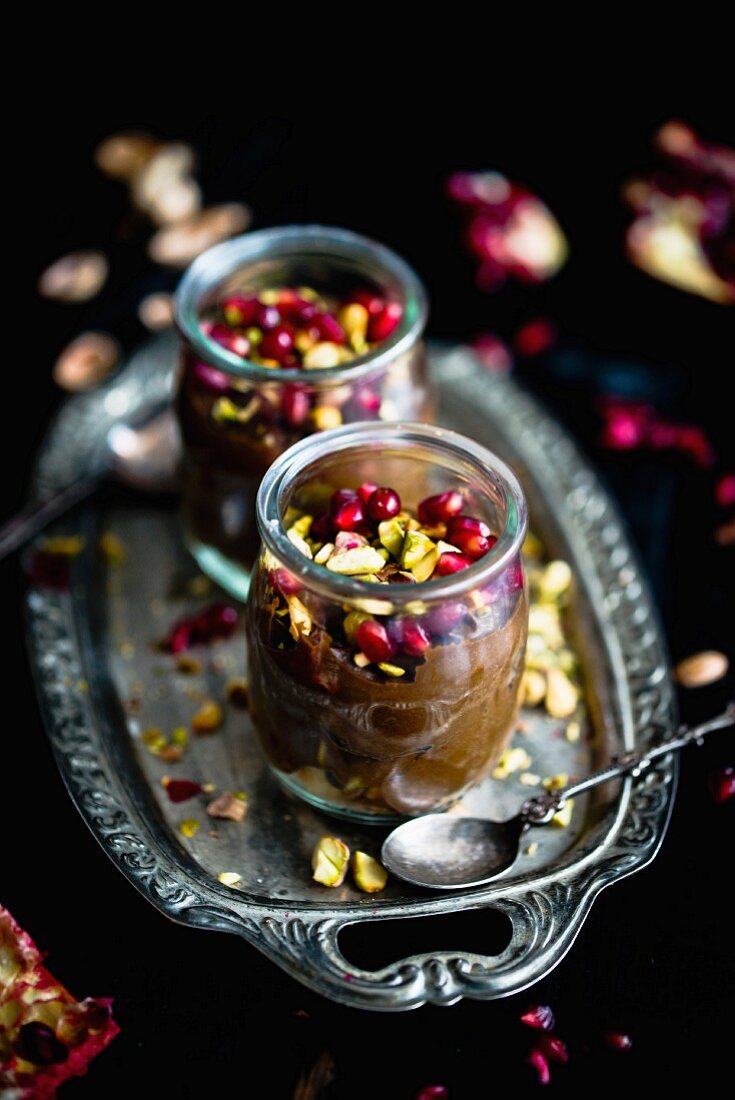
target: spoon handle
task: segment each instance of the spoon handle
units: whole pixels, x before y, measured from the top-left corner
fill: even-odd
[[[20,548],[41,532],[47,525],[71,509],[94,492],[101,480],[99,476],[93,475],[79,479],[47,500],[37,504],[29,504],[13,517],[0,526],[0,561]]]
[[[616,757],[605,767],[568,786],[528,799],[522,807],[521,814],[528,823],[534,825],[547,824],[566,800],[612,779],[628,774],[637,777],[656,759],[693,743],[700,745],[704,736],[711,732],[725,728],[735,723],[735,702],[731,702],[723,713],[692,728],[682,728],[674,738],[660,743],[643,752],[627,752]]]

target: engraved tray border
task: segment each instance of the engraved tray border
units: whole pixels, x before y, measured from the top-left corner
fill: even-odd
[[[185,924],[235,933],[245,938],[298,980],[335,1001],[365,1009],[400,1011],[426,1004],[449,1005],[464,997],[490,999],[511,995],[539,980],[561,961],[576,937],[596,895],[609,884],[645,866],[654,858],[666,831],[676,787],[677,758],[664,756],[636,783],[624,780],[605,820],[555,863],[528,878],[481,888],[393,904],[325,905],[253,901],[213,881],[172,839],[165,824],[148,818],[130,776],[130,758],[112,738],[113,727],[89,698],[66,687],[88,675],[90,656],[72,593],[34,589],[27,596],[28,642],[43,716],[59,768],[77,808],[106,853],[148,900],[167,916]],[[487,376],[467,348],[433,350],[434,370],[439,386],[471,400],[477,412],[502,428],[554,514],[563,519],[570,551],[588,596],[608,664],[612,693],[604,718],[627,748],[673,734],[677,718],[666,650],[648,589],[617,512],[591,468],[559,424],[508,376]],[[173,337],[168,333],[147,343],[112,381],[96,392],[67,400],[48,433],[39,454],[33,485],[39,498],[102,465],[106,433],[115,422],[170,403],[172,391]],[[437,951],[404,959],[373,973],[347,963],[336,942],[339,929],[354,921],[438,914],[485,907],[503,911],[513,923],[510,943],[499,956]]]

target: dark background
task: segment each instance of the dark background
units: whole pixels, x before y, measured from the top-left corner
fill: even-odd
[[[44,104],[42,141],[27,137],[14,222],[30,229],[5,256],[13,273],[10,306],[21,320],[17,333],[6,317],[8,430],[0,435],[5,513],[21,504],[34,451],[60,395],[50,380],[50,364],[69,338],[88,326],[112,330],[129,350],[145,335],[134,310],[143,293],[174,286],[178,277],[147,264],[142,233],[127,226],[125,192],[94,169],[91,153],[98,139],[117,128],[137,126],[196,145],[207,203],[242,198],[254,209],[256,227],[306,219],[346,226],[380,238],[407,257],[426,281],[432,301],[430,335],[462,339],[488,328],[510,337],[524,320],[541,314],[555,318],[563,339],[551,355],[518,366],[524,381],[551,405],[592,457],[619,501],[649,571],[676,659],[706,646],[733,652],[733,551],[714,546],[713,475],[664,454],[617,455],[598,448],[595,396],[608,391],[651,399],[664,413],[703,424],[718,450],[720,470],[735,469],[732,404],[733,312],[655,283],[623,259],[620,184],[633,170],[651,164],[650,137],[666,117],[684,117],[712,139],[733,142],[733,127],[724,116],[669,99],[623,116],[602,110],[594,124],[538,102],[524,118],[500,112],[465,130],[451,113],[425,120],[424,134],[372,118],[365,134],[313,117],[308,104],[255,120],[246,111],[108,113],[104,118],[69,114],[63,103]],[[147,904],[104,857],[65,794],[41,727],[22,645],[21,572],[15,561],[0,566],[6,637],[4,649],[6,708],[0,740],[0,899],[50,956],[50,969],[78,995],[112,995],[122,1033],[84,1080],[64,1087],[68,1097],[127,1096],[145,1085],[152,1094],[191,1097],[235,1087],[239,1094],[288,1099],[299,1076],[326,1049],[336,1058],[336,1078],[327,1096],[410,1100],[424,1084],[446,1084],[453,1098],[475,1098],[502,1085],[521,1090],[531,1034],[516,1021],[531,1000],[551,1003],[573,1056],[551,1087],[582,1092],[598,1086],[673,1085],[687,1073],[711,1088],[730,1080],[735,957],[731,909],[733,804],[716,807],[706,793],[710,769],[735,762],[731,733],[718,735],[685,760],[671,828],[655,864],[600,896],[567,959],[533,990],[502,1002],[422,1010],[398,1017],[359,1013],[332,1005],[299,986],[242,942],[171,925]],[[472,266],[459,245],[459,221],[442,193],[447,172],[460,167],[498,169],[535,189],[553,209],[571,240],[571,258],[556,280],[533,289],[512,286],[490,298],[473,291]],[[102,297],[82,307],[61,307],[37,299],[34,282],[46,264],[68,249],[97,245],[107,249],[114,270]],[[424,947],[482,946],[478,928],[447,921],[427,931]],[[727,696],[726,684],[682,699],[684,717],[711,713]],[[629,1055],[606,1054],[596,1046],[603,1028],[629,1031],[636,1044]]]

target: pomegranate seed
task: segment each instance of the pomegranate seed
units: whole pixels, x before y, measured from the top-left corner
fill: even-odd
[[[401,502],[397,493],[390,488],[380,487],[373,492],[367,503],[367,512],[370,518],[377,522],[391,519],[401,511]]]
[[[484,260],[477,270],[475,276],[475,281],[479,290],[485,293],[493,293],[505,284],[507,278],[505,270],[503,266],[495,260],[489,258]]]
[[[165,786],[166,793],[171,802],[176,803],[184,802],[201,793],[203,788],[200,784],[193,781],[182,779],[171,779]]]
[[[448,523],[453,516],[460,515],[464,502],[462,495],[457,490],[450,490],[425,499],[418,506],[418,517],[421,524],[441,523],[440,522]]]
[[[731,473],[720,478],[716,486],[715,494],[718,505],[723,508],[729,507],[735,504],[735,473]]]
[[[35,1021],[24,1024],[20,1027],[15,1045],[16,1051],[21,1058],[38,1066],[44,1066],[62,1063],[68,1059],[69,1053],[68,1047],[57,1038],[53,1029],[47,1025],[40,1022]]]
[[[547,1034],[541,1037],[538,1044],[538,1048],[547,1059],[562,1064],[566,1064],[569,1059],[569,1054],[565,1043],[558,1036]]]
[[[364,482],[357,490],[358,494],[366,506],[370,497],[379,487],[374,483]]]
[[[330,516],[326,513],[315,518],[312,523],[310,530],[310,536],[314,539],[322,543],[330,540],[333,532],[333,525]]]
[[[714,801],[719,804],[723,804],[735,796],[735,768],[727,766],[714,770],[709,776],[708,780],[709,790]]]
[[[321,340],[337,344],[343,344],[345,340],[345,334],[342,327],[334,316],[328,313],[321,312],[316,315],[310,323],[317,331],[318,335]]]
[[[551,1078],[549,1066],[546,1058],[540,1050],[534,1048],[529,1055],[527,1060],[528,1064],[532,1066],[537,1075],[539,1084],[546,1085],[550,1083]]]
[[[417,1095],[415,1100],[448,1100],[449,1092],[445,1086],[440,1086],[436,1085],[423,1088]]]
[[[359,499],[358,494],[355,490],[349,489],[339,489],[334,492],[330,499],[330,512],[333,517],[343,504]]]
[[[361,305],[367,310],[370,317],[376,317],[382,313],[385,307],[385,300],[381,297],[367,290],[359,290],[354,293],[350,300]]]
[[[254,323],[258,327],[265,333],[275,329],[281,322],[281,314],[277,307],[260,303],[259,302]]]
[[[71,566],[70,559],[66,556],[36,549],[31,555],[29,560],[24,563],[31,585],[61,591],[69,589],[71,576]]]
[[[400,635],[400,647],[407,655],[419,658],[430,648],[430,637],[426,629],[416,620],[408,619],[402,621]]]
[[[475,531],[458,528],[452,532],[452,543],[464,554],[473,560],[477,560],[487,554],[497,540],[495,536],[491,535],[487,537]]]
[[[633,1045],[633,1041],[631,1037],[626,1034],[612,1031],[605,1031],[602,1037],[605,1044],[608,1048],[617,1052],[627,1052],[631,1050]]]
[[[368,324],[367,338],[370,343],[378,343],[387,339],[397,328],[403,315],[403,308],[401,304],[396,302],[387,302],[381,313],[371,317]]]
[[[289,305],[287,313],[292,319],[302,325],[311,324],[320,311],[318,307],[315,303],[299,298],[293,303]]]
[[[395,646],[389,637],[386,628],[380,623],[374,620],[365,620],[358,625],[356,632],[356,641],[361,651],[373,662],[377,663],[389,661],[395,652]]]
[[[541,1005],[532,1005],[525,1013],[520,1016],[521,1022],[533,1028],[546,1031],[551,1031],[555,1024],[555,1019],[553,1011],[549,1006]]]
[[[257,298],[238,295],[231,295],[223,300],[221,308],[228,325],[242,327],[246,327],[254,323],[260,304]]]
[[[432,635],[444,636],[450,633],[467,614],[467,607],[460,603],[455,604],[445,604],[431,609],[423,618],[424,624]]]
[[[263,358],[276,360],[280,363],[290,353],[294,345],[294,339],[291,330],[283,325],[279,325],[265,333],[258,347],[258,353]]]
[[[279,592],[284,596],[294,595],[301,591],[302,586],[300,580],[284,568],[280,567],[269,572],[268,577],[270,584]]]
[[[471,344],[482,364],[486,369],[498,373],[506,373],[512,369],[512,359],[509,351],[504,342],[498,337],[491,333],[483,333],[476,337]]]
[[[215,603],[196,614],[178,620],[171,628],[163,645],[172,653],[179,653],[193,645],[207,643],[217,638],[229,637],[237,629],[238,613],[234,607],[220,603]]]
[[[434,575],[441,576],[447,576],[458,572],[472,565],[472,561],[461,553],[449,552],[445,552],[440,556],[434,571]]]
[[[300,386],[295,384],[287,384],[284,388],[281,403],[281,410],[284,418],[290,427],[299,427],[307,420],[310,410],[310,398],[308,392]]]
[[[465,530],[475,532],[486,538],[490,538],[491,534],[490,527],[480,519],[470,516],[460,515],[451,518],[448,522],[447,540],[450,540],[454,532],[458,530]]]
[[[247,356],[250,350],[250,343],[247,337],[234,331],[225,325],[221,324],[215,324],[212,328],[209,334],[211,339],[226,349],[243,358]]]
[[[359,414],[369,417],[374,416],[379,413],[382,401],[380,395],[368,388],[361,388],[354,393],[353,400]]]
[[[227,374],[210,366],[206,362],[196,361],[191,367],[192,375],[196,384],[211,392],[220,394],[226,392],[230,386],[230,379]]]
[[[521,327],[516,334],[513,341],[515,349],[520,355],[529,358],[539,355],[548,350],[557,341],[558,333],[556,325],[551,321],[545,318],[538,318]]]
[[[334,525],[339,531],[354,531],[365,522],[365,510],[362,502],[357,496],[353,499],[341,504],[332,517]]]

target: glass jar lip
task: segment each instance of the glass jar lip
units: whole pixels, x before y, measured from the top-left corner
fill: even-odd
[[[455,598],[485,585],[500,574],[520,551],[527,529],[527,504],[519,480],[510,467],[491,451],[459,433],[441,427],[410,422],[392,422],[376,426],[374,422],[360,422],[306,437],[284,452],[270,467],[262,481],[257,494],[256,515],[261,537],[267,549],[311,590],[331,599],[384,601],[396,611],[418,601],[428,604]],[[495,545],[485,556],[467,568],[447,576],[413,584],[384,586],[332,573],[304,556],[288,538],[281,523],[280,504],[289,477],[323,455],[369,443],[395,444],[401,441],[433,444],[440,450],[471,460],[484,472],[492,472],[500,482],[506,508],[506,521]]]
[[[196,352],[219,370],[256,382],[317,382],[338,385],[378,371],[407,350],[419,339],[425,326],[428,312],[428,301],[424,286],[409,264],[389,248],[369,238],[348,230],[314,224],[305,224],[271,228],[245,234],[209,248],[193,261],[182,277],[174,296],[175,320],[180,333]],[[395,332],[375,349],[345,365],[310,371],[293,368],[274,370],[241,358],[210,339],[201,331],[198,307],[202,297],[239,268],[270,253],[274,255],[318,254],[343,259],[363,259],[374,264],[400,283],[405,299],[403,316]]]

